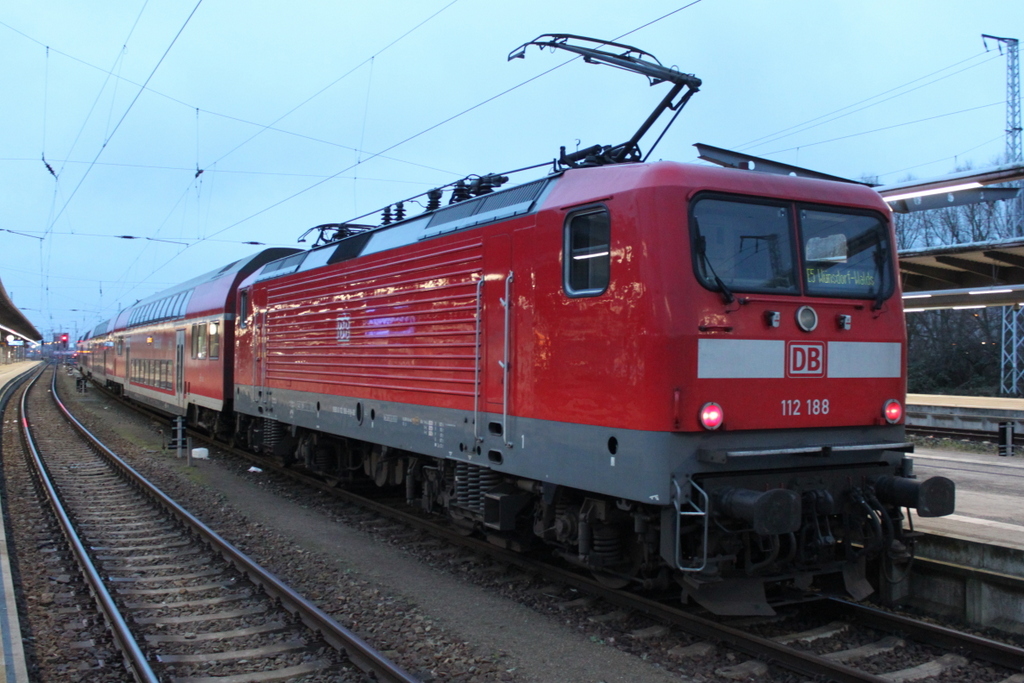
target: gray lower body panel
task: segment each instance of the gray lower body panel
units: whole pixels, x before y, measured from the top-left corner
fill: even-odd
[[[671,505],[673,479],[684,483],[689,477],[768,469],[836,467],[859,462],[884,460],[891,466],[897,465],[904,454],[885,451],[833,453],[826,456],[788,455],[757,456],[720,463],[703,462],[697,456],[701,449],[742,450],[903,441],[903,426],[855,427],[814,430],[779,430],[748,432],[712,432],[699,434],[629,430],[509,416],[506,435],[501,433],[501,413],[480,413],[480,423],[475,430],[473,412],[275,389],[262,394],[252,386],[236,386],[235,411],[344,437],[358,439],[429,456],[464,461],[512,475],[655,505]]]

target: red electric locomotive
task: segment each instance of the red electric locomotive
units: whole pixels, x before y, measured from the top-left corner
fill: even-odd
[[[217,291],[217,309],[195,320],[223,320],[222,359],[226,361],[223,404],[195,403],[192,421],[254,450],[270,453],[342,482],[368,478],[383,486],[404,487],[409,500],[510,547],[547,548],[616,585],[681,586],[683,596],[722,614],[770,614],[775,601],[803,595],[819,577],[841,576],[855,598],[870,594],[868,562],[881,559],[883,581],[895,581],[913,552],[901,509],[932,517],[953,512],[954,484],[943,478],[916,481],[903,428],[906,344],[890,210],[877,193],[863,185],[672,163],[641,163],[637,142],[661,110],[681,108],[701,82],[660,66],[640,50],[610,43],[580,48],[574,36],[551,36],[531,44],[563,48],[673,84],[673,91],[629,143],[562,155],[555,172],[544,178],[495,192],[504,177],[484,176],[456,184],[449,205],[441,207],[439,189],[428,193],[428,211],[408,219],[401,204],[386,209],[381,226],[320,225],[326,244],[241,270]],[[198,366],[180,357],[168,372],[186,383]],[[165,404],[180,413],[187,400]]]
[[[235,363],[235,404],[245,442],[342,479],[359,469],[382,485],[406,485],[410,500],[523,546],[548,541],[565,557],[622,582],[676,576],[687,594],[719,613],[767,613],[769,584],[807,587],[817,574],[842,571],[853,594],[866,594],[865,559],[882,552],[890,561],[908,556],[899,507],[909,505],[925,516],[952,512],[952,489],[947,480],[914,481],[901,421],[905,384],[905,336],[888,208],[876,192],[863,186],[666,163],[571,169],[556,176],[460,203],[269,264],[240,285]]]

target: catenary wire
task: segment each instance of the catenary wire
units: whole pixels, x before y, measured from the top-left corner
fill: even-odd
[[[874,133],[912,125],[956,115],[984,109],[1005,104],[1005,100],[988,104],[924,118],[842,136],[799,145],[793,147],[771,151],[766,154],[776,154],[805,148]]]
[[[247,139],[216,159],[213,163],[218,163],[257,137],[270,128],[331,88],[368,63],[372,64],[374,58],[378,56],[455,4],[459,0],[453,0],[425,19],[379,50],[373,55],[351,69],[344,74],[280,116],[270,124],[262,128]]]
[[[219,174],[230,175],[252,175],[282,177],[318,178],[329,177],[323,174],[227,169],[208,168],[203,170],[203,174],[215,175]],[[194,173],[195,169],[189,167],[107,162],[96,162],[96,166],[104,167],[144,169]],[[390,178],[382,178],[360,177],[361,180],[367,180],[400,184],[410,184],[427,186],[432,184],[423,181],[401,180]],[[14,157],[0,157],[0,162],[15,162],[38,163],[38,158]],[[66,159],[60,162],[67,164],[88,164],[92,162]],[[441,169],[428,168],[427,169],[453,175],[458,175],[453,172],[445,171]]]
[[[106,70],[106,77],[80,127],[72,144],[65,157],[65,159],[69,158],[74,151],[85,129],[109,82],[111,77],[120,79],[120,75],[116,76],[112,71],[117,67],[119,63],[123,63],[124,52],[150,0],[146,0],[143,5],[138,14],[122,45],[122,47],[110,70]],[[63,171],[66,166],[62,165],[60,171],[55,175],[59,176]],[[113,107],[114,98],[112,96],[111,103],[111,107]],[[109,125],[109,114],[108,116],[108,127]]]
[[[986,146],[996,141],[1000,141],[1005,139],[1005,134],[1001,134],[982,143],[951,156],[946,156],[942,158],[908,167],[896,170],[878,174],[879,178],[900,173],[946,161],[954,160],[954,165],[959,157]]]
[[[198,107],[201,112],[208,115],[310,141],[356,152],[366,152],[350,146],[277,127],[272,124],[266,124],[253,121],[237,116]],[[131,85],[142,88],[142,84],[91,63],[55,48],[51,47],[0,20],[0,25],[36,44],[50,50],[54,53]],[[453,171],[442,169],[421,163],[408,161],[385,155],[379,155],[380,158],[417,167],[449,174],[455,176],[460,174]],[[145,86],[145,91],[191,110],[198,108],[194,105],[157,90]]]
[[[199,0],[178,31],[123,114],[97,153],[93,161],[88,167],[76,186],[50,225],[50,229],[62,215],[88,176],[95,163],[128,115],[134,105],[145,90],[145,87],[153,77],[160,66],[183,32],[203,1]]]
[[[987,54],[982,52],[902,84],[840,108],[775,132],[747,142],[737,146],[737,150],[751,149],[829,122],[903,95],[918,89],[935,83],[986,63],[992,59],[987,59],[956,72],[941,77],[935,80],[881,101],[873,103],[859,109],[816,123],[821,119],[832,116],[902,89]],[[814,126],[803,127],[814,122]]]
[[[580,58],[573,57],[474,105],[396,143],[378,152],[355,164],[349,166],[328,177],[321,180],[211,234],[210,238],[221,234],[316,188],[350,170],[361,163],[365,163],[415,139],[528,84]],[[613,42],[649,26],[692,6],[699,4],[703,0],[695,0],[644,24],[613,39]],[[195,244],[187,246],[151,272],[154,274],[162,270]]]
[[[418,132],[403,139],[378,152],[323,179],[240,220],[212,234],[220,234],[254,218],[287,202],[356,167],[438,128],[555,71],[580,58],[578,56],[569,59],[527,79]],[[616,41],[641,29],[649,26],[682,10],[697,4],[703,0],[693,0],[692,2],[615,38],[611,42]]]

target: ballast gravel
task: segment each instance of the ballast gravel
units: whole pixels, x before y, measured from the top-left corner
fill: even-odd
[[[98,392],[76,393],[73,378],[61,375],[61,395],[91,430],[138,470],[219,533],[421,680],[472,683],[499,681],[586,683],[618,683],[716,680],[716,675],[696,661],[688,676],[623,651],[589,635],[571,619],[547,615],[427,563],[408,549],[429,544],[429,536],[412,536],[404,547],[381,542],[373,533],[350,526],[328,506],[316,503],[323,495],[310,491],[307,498],[282,496],[273,483],[274,474],[252,472],[233,458],[220,459],[213,448],[210,460],[196,461],[191,469],[162,447],[162,425],[108,401]]]

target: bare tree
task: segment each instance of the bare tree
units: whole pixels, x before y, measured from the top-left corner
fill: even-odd
[[[908,390],[912,393],[951,393],[985,395],[998,395],[1000,385],[1001,341],[1001,308],[989,308],[980,310],[947,310],[907,314],[908,349]],[[896,214],[895,222],[898,250],[940,247],[951,245],[1007,239],[1017,236],[1012,202],[985,202],[975,204],[904,214]],[[971,166],[962,166],[957,171],[969,170]]]

